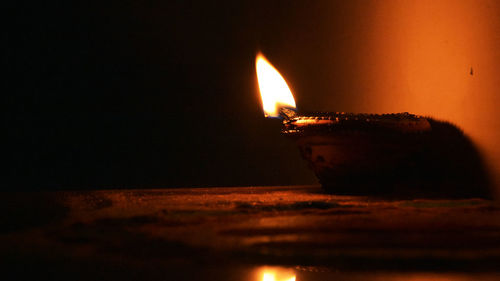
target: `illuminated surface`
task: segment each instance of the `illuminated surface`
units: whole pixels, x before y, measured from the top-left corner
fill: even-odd
[[[296,281],[296,277],[294,272],[290,269],[283,268],[277,267],[265,267],[258,269],[257,278],[258,281]]]
[[[275,281],[290,281],[295,275],[297,281],[334,280],[409,280],[476,280],[498,280],[498,265],[500,261],[500,206],[491,201],[478,199],[456,200],[398,200],[326,194],[317,186],[285,186],[278,187],[199,188],[187,189],[119,190],[3,194],[0,200],[3,211],[2,226],[5,232],[0,233],[0,251],[4,257],[3,266],[17,271],[18,276],[32,272],[55,274],[59,276],[50,280],[67,280],[76,275],[77,280],[234,280],[251,281],[275,278]],[[254,272],[260,265],[280,265],[290,273],[270,267],[262,271]]]
[[[296,108],[295,102],[292,94],[286,82],[279,72],[272,66],[262,54],[258,54],[256,58],[256,70],[258,81],[264,112],[266,117],[279,117],[279,107],[283,106],[292,108]]]

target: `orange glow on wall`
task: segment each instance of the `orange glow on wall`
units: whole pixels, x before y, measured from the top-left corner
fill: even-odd
[[[462,128],[478,146],[496,175],[500,175],[500,122],[497,113],[500,103],[500,1],[450,0],[434,1],[430,0],[396,1],[376,1],[373,11],[366,12],[372,15],[372,31],[366,45],[373,51],[368,55],[362,54],[366,66],[360,66],[361,79],[367,90],[357,97],[364,101],[359,111],[396,112],[407,111],[417,114],[426,115],[451,122]]]

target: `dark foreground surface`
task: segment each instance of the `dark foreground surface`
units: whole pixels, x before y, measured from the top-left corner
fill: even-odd
[[[500,206],[495,202],[479,199],[453,200],[387,200],[376,198],[331,195],[322,193],[320,187],[268,187],[132,190],[28,193],[3,193],[1,200],[0,254],[3,276],[16,279],[93,280],[292,280],[293,276],[298,280],[500,280]],[[269,269],[262,266],[275,266]]]

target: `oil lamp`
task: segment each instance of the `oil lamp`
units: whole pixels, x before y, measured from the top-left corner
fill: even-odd
[[[376,114],[334,112],[298,114],[294,98],[285,80],[266,58],[262,54],[258,54],[256,60],[256,71],[265,116],[269,118],[281,118],[283,122],[282,134],[294,140],[298,146],[300,153],[314,172],[324,189],[338,194],[419,195],[456,196],[487,196],[486,185],[475,156],[472,146],[460,130],[448,123],[408,113]]]

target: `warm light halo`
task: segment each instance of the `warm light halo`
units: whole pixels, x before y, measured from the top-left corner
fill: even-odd
[[[279,108],[281,107],[296,108],[295,100],[285,80],[272,64],[260,53],[256,56],[256,68],[257,78],[263,106],[264,113],[266,117],[279,117]]]
[[[262,272],[262,277],[259,281],[296,281],[296,277],[294,273],[287,270],[285,270],[277,268],[275,269],[263,269]]]

